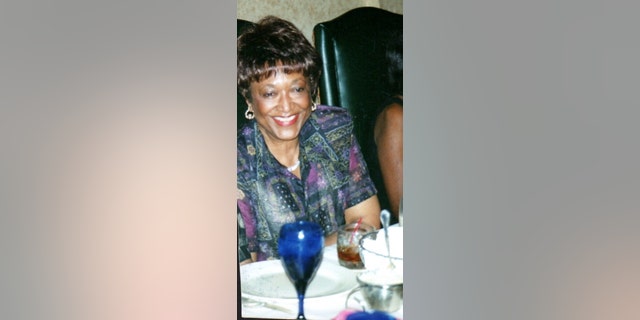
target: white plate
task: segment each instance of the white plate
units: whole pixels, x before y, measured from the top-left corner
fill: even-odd
[[[297,300],[297,295],[292,282],[288,279],[280,260],[270,260],[247,264],[240,267],[241,287],[242,295],[256,299],[267,299],[272,300],[276,299]],[[305,295],[305,299],[310,299],[330,296],[340,294],[350,290],[357,286],[356,274],[349,269],[323,261],[314,278],[308,287]]]

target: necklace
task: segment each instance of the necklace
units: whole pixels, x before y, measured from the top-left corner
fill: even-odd
[[[293,165],[289,167],[287,167],[287,170],[290,172],[292,172],[298,168],[300,164],[300,160],[297,160],[294,165]]]

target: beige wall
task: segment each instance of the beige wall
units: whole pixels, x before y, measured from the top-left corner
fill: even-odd
[[[403,14],[402,8],[403,0],[329,0],[325,1],[311,0],[237,0],[237,18],[255,22],[265,15],[274,15],[290,21],[300,28],[311,42],[313,28],[317,23],[332,19],[351,9],[358,7],[367,6],[378,7],[393,12]]]
[[[403,14],[403,1],[401,0],[380,0],[380,8],[396,13],[401,14]]]

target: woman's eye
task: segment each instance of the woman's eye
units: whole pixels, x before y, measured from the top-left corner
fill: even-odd
[[[262,94],[263,97],[268,98],[275,96],[275,93],[273,92],[266,92]]]
[[[305,90],[305,88],[303,87],[299,87],[301,88],[294,88],[294,92],[298,93],[306,91]]]

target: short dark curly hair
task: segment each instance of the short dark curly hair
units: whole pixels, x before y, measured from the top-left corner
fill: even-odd
[[[237,84],[238,88],[245,99],[250,99],[250,84],[267,78],[273,75],[276,71],[281,70],[286,73],[302,72],[309,82],[312,101],[317,93],[319,79],[321,72],[321,62],[319,54],[300,30],[290,22],[274,16],[267,16],[258,21],[254,26],[247,28],[237,39]]]

